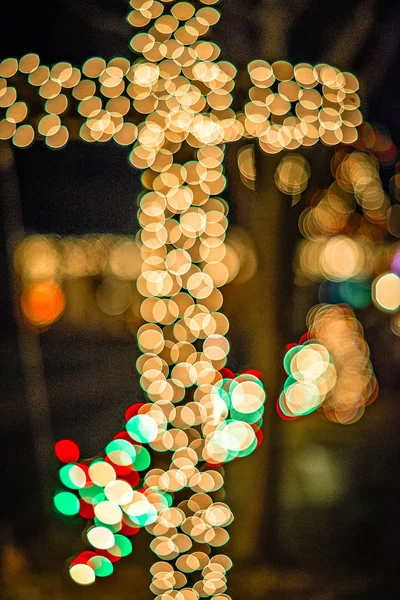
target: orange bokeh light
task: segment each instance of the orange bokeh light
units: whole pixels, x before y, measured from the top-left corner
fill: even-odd
[[[21,297],[21,305],[22,311],[26,319],[33,324],[39,326],[44,326],[49,325],[59,318],[65,308],[65,297],[60,285],[53,281],[48,282],[42,282],[29,284],[24,290]]]

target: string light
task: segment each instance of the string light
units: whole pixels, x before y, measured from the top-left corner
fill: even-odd
[[[365,408],[377,398],[378,386],[369,357],[369,348],[364,338],[361,325],[350,308],[342,305],[316,305],[307,316],[309,331],[298,343],[291,345],[284,358],[284,366],[288,376],[277,404],[278,413],[285,419],[297,418],[321,408],[328,419],[341,424],[350,424],[359,420],[365,412]]]
[[[144,528],[154,537],[150,547],[162,562],[156,562],[151,569],[153,579],[150,588],[155,595],[181,588],[187,584],[186,574],[201,571],[201,576],[191,588],[185,588],[186,598],[226,592],[226,574],[232,564],[227,556],[219,554],[212,555],[212,548],[218,549],[230,539],[226,528],[234,521],[231,509],[224,502],[213,500],[211,494],[221,489],[224,483],[222,464],[251,454],[261,441],[260,428],[264,407],[265,393],[257,372],[245,372],[235,377],[227,368],[217,372],[206,360],[196,361],[197,353],[188,354],[184,344],[186,362],[175,362],[170,387],[170,399],[166,399],[168,364],[155,353],[145,353],[137,360],[142,386],[153,403],[137,403],[127,409],[125,430],[119,432],[106,447],[104,456],[80,462],[80,448],[71,440],[60,440],[55,447],[56,456],[64,464],[59,473],[62,486],[54,495],[54,505],[58,512],[66,516],[78,515],[93,519],[94,524],[86,530],[87,541],[94,550],[81,552],[70,564],[69,572],[72,579],[83,586],[93,583],[96,578],[113,574],[112,564],[133,551],[130,538]],[[151,457],[148,448],[158,452],[173,452],[168,469],[151,468]],[[193,401],[177,406],[183,398],[180,390],[196,381],[197,385]],[[185,489],[190,490],[190,495],[173,506],[174,495]],[[186,378],[192,369],[193,381]]]
[[[0,63],[0,106],[6,113],[0,121],[0,139],[10,139],[18,147],[28,147],[38,135],[50,148],[60,149],[70,138],[65,118],[76,103],[81,120],[79,137],[87,142],[114,142],[131,147],[128,161],[143,172],[142,180],[145,190],[139,199],[138,218],[141,228],[137,241],[120,241],[109,249],[107,263],[112,275],[98,292],[98,302],[108,314],[120,314],[131,301],[122,278],[135,280],[142,299],[141,316],[145,322],[136,332],[141,353],[137,363],[142,387],[150,402],[128,408],[125,428],[106,448],[105,456],[87,463],[71,459],[72,447],[65,443],[55,451],[64,464],[59,475],[66,490],[55,493],[55,508],[66,516],[77,513],[95,522],[86,532],[86,540],[96,550],[83,552],[70,563],[71,579],[85,586],[113,572],[113,563],[132,552],[130,537],[144,527],[155,537],[149,546],[160,560],[153,565],[151,589],[160,599],[178,598],[188,600],[211,596],[226,600],[226,574],[232,563],[227,556],[213,553],[230,539],[226,529],[233,519],[229,506],[209,496],[223,487],[223,464],[252,453],[261,440],[261,428],[265,393],[258,372],[245,372],[236,376],[227,369],[229,320],[220,311],[223,297],[219,289],[241,271],[237,246],[227,244],[228,205],[220,196],[227,186],[223,163],[226,144],[243,138],[256,140],[268,155],[321,142],[329,146],[354,143],[362,117],[358,107],[357,78],[328,65],[252,62],[247,67],[252,86],[242,112],[231,109],[237,71],[235,65],[220,59],[220,47],[204,38],[219,20],[218,0],[202,0],[200,9],[188,2],[130,0],[129,24],[140,31],[131,38],[130,47],[140,58],[133,63],[119,56],[108,62],[97,56],[86,61],[81,70],[64,61],[47,68],[34,53],[20,59],[9,58]],[[95,273],[100,267],[91,263],[84,244],[71,240],[61,262],[51,249],[45,262],[21,261],[24,277],[51,271],[53,279],[62,271],[72,277]],[[282,191],[295,197],[305,189],[309,175],[308,163],[297,154],[282,158],[275,181]],[[334,371],[321,343],[297,356],[296,373],[310,373],[310,380],[333,383]],[[44,110],[34,129],[29,121],[29,107],[20,99],[12,78],[18,74],[36,88]],[[239,166],[246,185],[252,186],[256,177],[251,145],[240,153]],[[173,452],[168,469],[149,469],[151,460],[147,446],[156,452]],[[376,211],[367,187],[357,190],[360,200]],[[174,494],[186,489],[192,492],[174,507]],[[188,588],[186,573],[199,572],[199,579]],[[326,370],[309,367],[309,356],[316,357]],[[288,409],[297,414],[297,398],[289,402]],[[117,285],[118,303],[108,300],[113,297]],[[188,156],[178,164],[174,156]]]

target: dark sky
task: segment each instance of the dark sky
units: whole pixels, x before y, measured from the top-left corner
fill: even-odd
[[[38,142],[28,149],[16,151],[16,161],[25,229],[29,231],[75,234],[90,232],[134,233],[137,229],[136,220],[136,198],[140,189],[139,173],[128,164],[128,149],[119,146],[113,142],[106,144],[88,144],[74,140],[57,152],[46,148],[42,142]],[[29,52],[37,52],[43,64],[51,65],[60,61],[67,61],[79,66],[90,56],[99,55],[107,59],[119,56],[133,57],[128,47],[129,28],[126,22],[127,4],[121,0],[91,1],[56,0],[52,2],[35,3],[24,1],[8,5],[9,21],[12,25],[2,37],[0,57],[12,56],[19,57]],[[108,30],[104,31],[104,22],[108,23]]]
[[[16,158],[23,209],[24,224],[27,231],[42,233],[50,232],[62,235],[99,232],[130,234],[137,232],[136,208],[136,199],[140,190],[140,174],[130,166],[127,159],[129,150],[112,142],[106,145],[72,141],[64,148],[58,151],[51,151],[40,142],[26,150],[17,150]]]

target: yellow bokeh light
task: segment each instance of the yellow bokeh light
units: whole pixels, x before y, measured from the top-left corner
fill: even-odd
[[[398,310],[400,306],[400,278],[394,273],[386,273],[376,278],[373,284],[372,296],[375,303],[380,309],[386,312],[393,312]]]

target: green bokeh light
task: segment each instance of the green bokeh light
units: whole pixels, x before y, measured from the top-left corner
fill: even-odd
[[[111,550],[110,548],[110,553],[117,556],[125,557],[132,553],[132,544],[128,538],[121,534],[117,534],[113,537],[115,537],[115,545]]]
[[[59,472],[60,479],[65,486],[71,489],[77,490],[85,487],[86,483],[86,476],[83,470],[76,464],[70,463],[61,468]]]
[[[148,443],[155,440],[158,434],[158,427],[156,422],[153,418],[148,415],[144,414],[138,414],[133,417],[127,422],[126,427],[128,433],[133,440],[137,442],[144,443]]]
[[[151,458],[150,454],[148,450],[142,446],[135,446],[136,451],[136,455],[133,464],[133,468],[137,471],[144,471],[150,466],[151,462]]]
[[[70,516],[78,514],[80,507],[79,501],[77,497],[73,493],[69,492],[60,492],[54,496],[54,504],[57,510],[62,514]]]
[[[114,570],[112,562],[108,558],[101,556],[95,556],[88,561],[88,565],[95,571],[96,576],[101,577],[106,577],[112,574]]]

